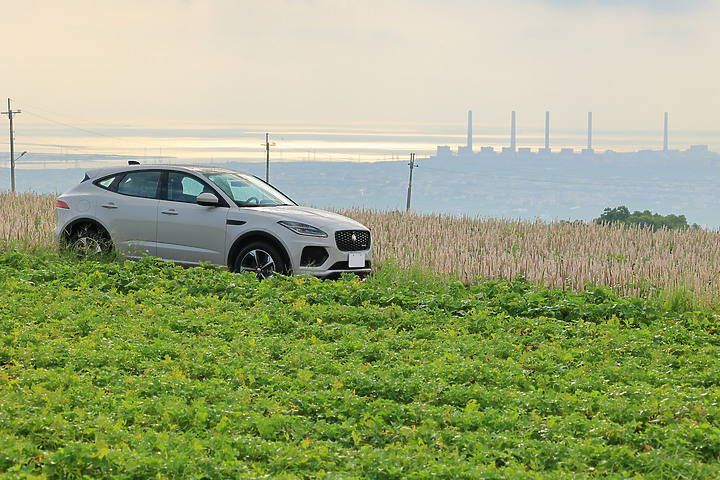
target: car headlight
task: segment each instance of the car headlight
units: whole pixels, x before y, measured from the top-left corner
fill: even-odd
[[[299,222],[289,221],[279,221],[278,223],[281,225],[297,234],[302,235],[320,237],[328,237],[327,233],[311,225]]]

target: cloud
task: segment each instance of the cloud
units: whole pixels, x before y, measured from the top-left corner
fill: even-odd
[[[546,3],[575,10],[582,9],[589,7],[598,8],[627,9],[627,8],[640,9],[653,13],[662,14],[672,14],[690,12],[700,9],[710,4],[708,0],[541,0]]]
[[[477,122],[503,120],[515,107],[524,117],[542,119],[549,108],[557,125],[564,115],[573,123],[595,107],[599,120],[612,116],[630,126],[654,121],[658,111],[671,110],[678,125],[682,114],[715,126],[720,99],[715,93],[720,64],[712,61],[720,36],[716,26],[720,5],[718,0],[507,0],[500,2],[469,0],[264,0],[260,2],[219,0],[67,0],[57,4],[40,0],[9,3],[7,16],[15,21],[0,31],[1,71],[5,96],[52,111],[72,112],[73,117],[116,121],[179,122],[240,120],[327,121],[447,121],[474,107]],[[44,15],[35,14],[42,3]]]

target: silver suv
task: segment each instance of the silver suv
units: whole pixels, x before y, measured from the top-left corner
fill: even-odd
[[[144,165],[128,165],[87,171],[83,181],[60,196],[56,203],[57,224],[54,233],[62,245],[80,251],[83,255],[108,253],[113,250],[125,257],[136,258],[147,255],[185,265],[211,264],[224,266],[235,272],[254,272],[259,279],[277,273],[310,274],[319,277],[335,277],[345,272],[367,275],[371,268],[371,232],[360,223],[338,214],[298,205],[272,186],[249,174],[216,166]]]

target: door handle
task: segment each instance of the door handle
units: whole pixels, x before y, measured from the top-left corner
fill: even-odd
[[[173,209],[169,209],[171,210],[167,210],[161,211],[162,214],[169,215],[178,215],[178,212]]]
[[[112,202],[108,202],[110,203],[101,204],[102,208],[115,209],[119,207]]]

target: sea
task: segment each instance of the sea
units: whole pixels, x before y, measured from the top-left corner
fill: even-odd
[[[592,132],[593,155],[582,154],[587,147],[586,128],[556,127],[551,132],[550,155],[536,154],[545,142],[543,124],[517,129],[518,154],[508,155],[497,153],[464,158],[454,154],[468,141],[466,124],[367,124],[325,125],[225,123],[163,127],[109,126],[25,125],[15,122],[16,190],[58,194],[81,181],[85,170],[135,161],[145,164],[214,164],[240,169],[268,180],[299,203],[326,208],[361,208],[405,211],[410,190],[412,210],[426,214],[498,217],[548,221],[589,221],[601,215],[605,207],[627,206],[631,211],[648,209],[658,214],[685,214],[689,221],[710,229],[720,226],[719,196],[714,193],[720,178],[720,162],[716,151],[720,150],[720,135],[716,132],[671,132],[668,151],[663,153],[663,132],[655,130],[618,131],[597,129]],[[473,130],[473,151],[490,146],[498,153],[511,142],[509,127],[475,124]],[[10,189],[9,154],[0,155],[0,190]],[[438,156],[438,147],[449,146],[452,156]],[[415,154],[412,184],[410,188],[410,154]]]

